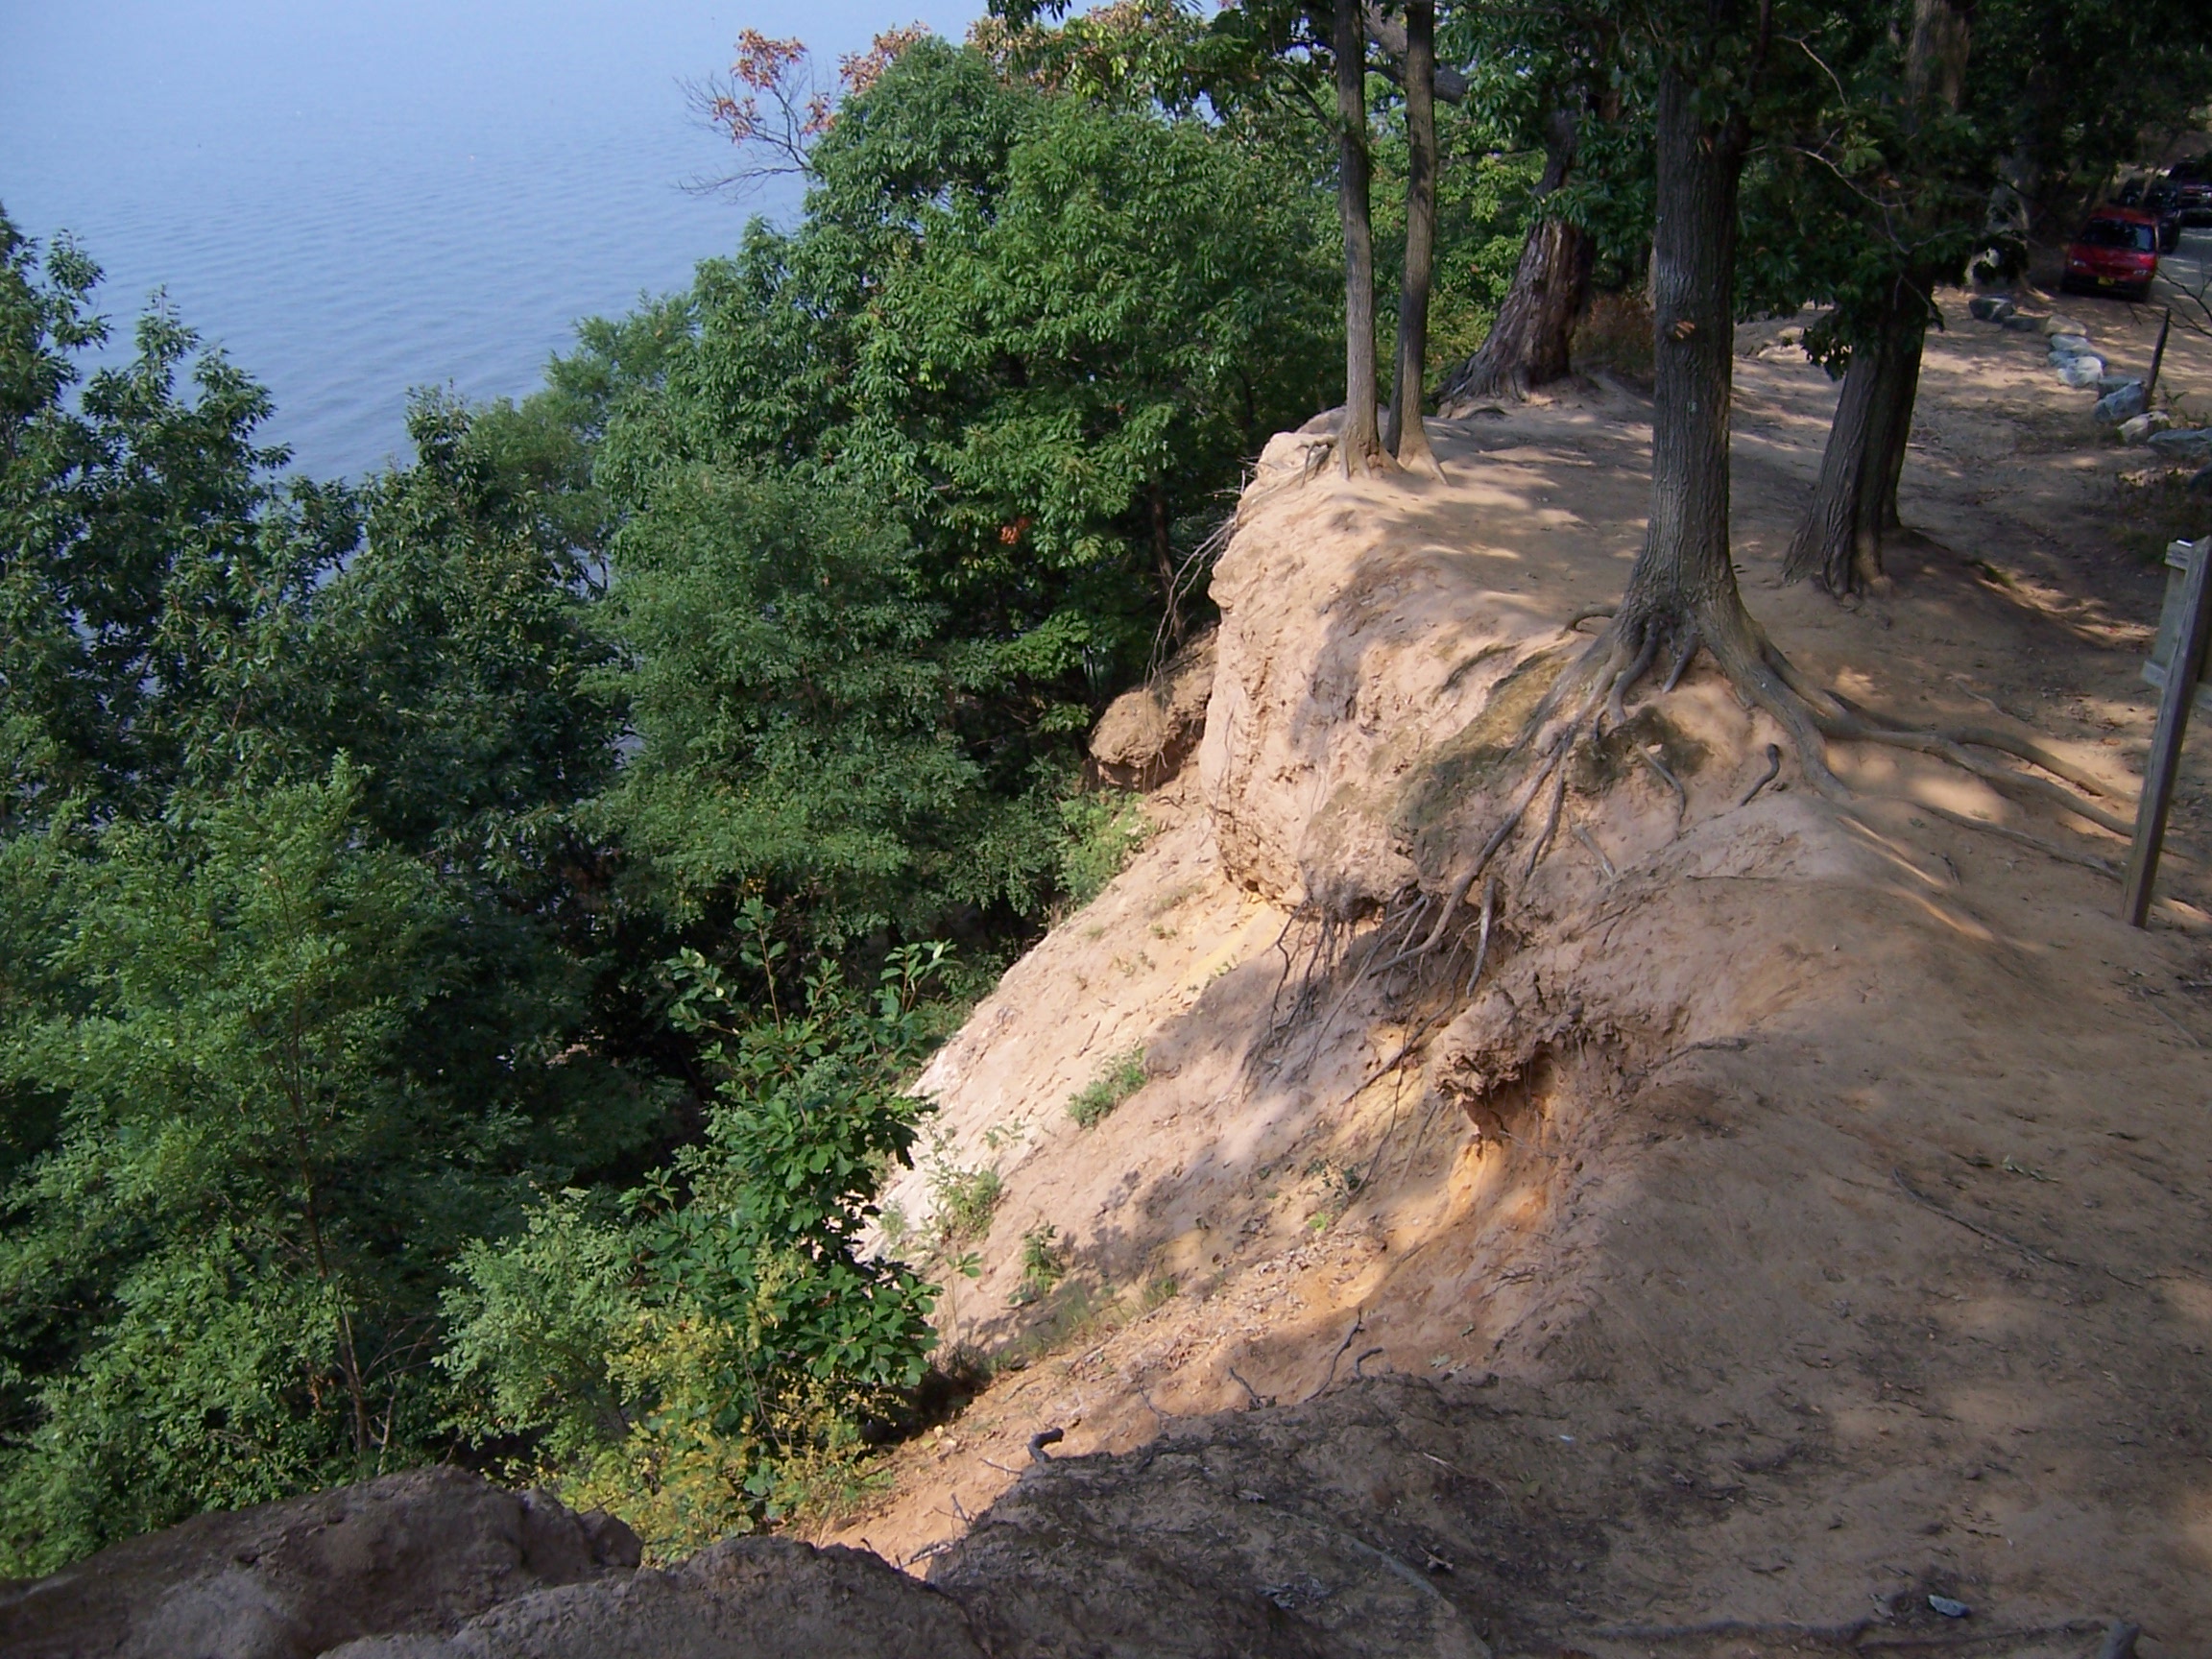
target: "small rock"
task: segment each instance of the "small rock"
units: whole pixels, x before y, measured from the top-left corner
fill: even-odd
[[[2137,376],[2108,372],[2098,380],[2097,389],[2101,396],[2108,395],[2128,386],[2137,383]]]
[[[2123,442],[2129,445],[2144,444],[2150,436],[2171,425],[2171,417],[2161,409],[2142,413],[2121,422],[2118,431]]]
[[[1971,1609],[1967,1604],[1948,1597],[1932,1594],[1927,1598],[1929,1606],[1941,1616],[1952,1619],[1963,1619],[1970,1615]]]
[[[2020,332],[2038,332],[2041,327],[2041,320],[2013,313],[2001,319],[2001,325],[2008,330]]]
[[[2093,356],[2082,356],[2071,360],[2058,367],[2058,376],[2066,386],[2078,389],[2092,388],[2104,371],[2104,360]]]
[[[2093,417],[2102,423],[2115,425],[2145,413],[2148,397],[2140,381],[2128,380],[2116,388],[2105,391],[2094,406]]]
[[[2152,434],[2147,440],[2148,445],[2162,458],[2175,462],[2212,463],[2212,428],[2176,428]]]
[[[2092,349],[2090,340],[2085,334],[2070,332],[2050,336],[2048,340],[2049,350],[2055,358],[2062,356],[2069,357],[2080,356],[2090,352]]]
[[[1968,307],[1969,315],[1978,320],[2003,323],[2015,313],[2015,304],[2009,298],[2003,296],[1977,296],[1970,300]]]
[[[2044,333],[2049,336],[2067,335],[2087,335],[2086,325],[2076,320],[2060,314],[2055,314],[2043,320],[2041,326]]]

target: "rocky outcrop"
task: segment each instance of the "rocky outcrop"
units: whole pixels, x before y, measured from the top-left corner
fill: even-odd
[[[624,1524],[601,1513],[575,1515],[545,1494],[510,1492],[459,1470],[433,1467],[243,1511],[202,1515],[171,1528],[116,1545],[48,1577],[0,1590],[0,1652],[21,1659],[307,1659],[363,1635],[432,1635],[527,1592],[632,1569],[639,1562],[639,1542]]]
[[[1343,1497],[1324,1480],[1286,1484],[1279,1456],[1308,1427],[1287,1423],[1248,1448],[1232,1429],[1216,1448],[1213,1430],[1161,1456],[1043,1463],[974,1536],[934,1561],[931,1583],[904,1575],[871,1552],[774,1537],[728,1539],[669,1569],[638,1569],[636,1540],[616,1522],[572,1514],[541,1495],[514,1495],[452,1470],[421,1471],[238,1514],[207,1516],[110,1550],[53,1577],[14,1588],[0,1617],[0,1649],[14,1659],[136,1655],[151,1659],[985,1659],[986,1655],[1108,1654],[1183,1659],[1363,1659],[1383,1654],[1488,1659],[1473,1619],[1392,1547],[1371,1544],[1325,1516]],[[1232,1451],[1242,1459],[1229,1486],[1209,1475],[1208,1456]]]
[[[781,1537],[725,1540],[668,1571],[651,1571],[524,1596],[478,1617],[445,1637],[397,1636],[367,1639],[339,1647],[329,1659],[983,1659],[960,1603],[900,1574],[870,1553],[841,1548],[820,1551]]]
[[[1101,717],[1088,744],[1100,779],[1124,789],[1152,790],[1173,778],[1196,747],[1204,728],[1216,664],[1216,632],[1211,629],[1190,640],[1152,680],[1114,700]]]

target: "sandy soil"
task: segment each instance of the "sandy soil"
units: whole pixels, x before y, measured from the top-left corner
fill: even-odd
[[[1149,799],[1161,831],[1109,890],[1020,962],[923,1079],[942,1107],[932,1158],[891,1196],[926,1237],[934,1173],[996,1167],[1005,1194],[943,1315],[950,1336],[994,1358],[994,1379],[957,1420],[897,1456],[884,1499],[833,1531],[918,1573],[1052,1558],[1070,1540],[1209,1539],[1223,1597],[1261,1598],[1354,1652],[1330,1579],[1394,1585],[1428,1611],[1416,1651],[1761,1654],[1971,1640],[1973,1652],[2089,1655],[2108,1616],[2138,1620],[2151,1659],[2212,1648],[2212,1227],[2205,1043],[2212,1040],[2212,737],[2194,738],[2156,925],[2117,924],[2116,835],[1916,755],[1840,747],[1831,757],[1858,796],[1839,809],[1783,774],[1745,805],[1778,733],[1697,672],[1637,728],[1683,780],[1686,804],[1624,752],[1578,776],[1551,855],[1507,881],[1481,982],[1358,974],[1375,925],[1318,926],[1437,876],[1466,840],[1454,783],[1575,611],[1614,598],[1643,529],[1648,409],[1614,387],[1435,427],[1447,482],[1309,478],[1286,437],[1255,481],[1214,587],[1225,619],[1200,757]],[[1816,467],[1835,389],[1767,324],[1740,338],[1734,526],[1747,602],[1802,668],[1894,715],[2037,729],[2128,813],[2153,707],[2139,674],[2164,575],[2115,543],[2123,473],[2141,469],[2045,367],[2041,338],[1963,320],[1931,342],[1889,590],[1849,610],[1776,576]],[[1069,1119],[1069,1095],[1140,1047],[1148,1081],[1094,1129]],[[2068,300],[2118,369],[2140,369],[2152,334],[2128,306]],[[2212,390],[2212,352],[2177,335],[2166,382]],[[1069,1274],[1046,1295],[1021,1288],[1046,1226]],[[1267,1552],[1298,1529],[1299,1573],[1271,1579]],[[1959,824],[1962,816],[2036,837],[2066,856]],[[1033,1465],[1029,1437],[1051,1428],[1059,1459]]]

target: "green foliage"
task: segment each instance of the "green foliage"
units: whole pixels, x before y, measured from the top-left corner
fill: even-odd
[[[1141,797],[1129,791],[1102,790],[1072,795],[1059,804],[1061,830],[1057,850],[1059,890],[1068,905],[1079,907],[1093,901],[1123,868],[1153,831],[1143,811]]]
[[[600,880],[609,854],[578,827],[575,807],[612,774],[620,708],[584,683],[612,660],[585,617],[576,562],[525,471],[489,449],[465,413],[434,402],[416,411],[420,462],[355,493],[275,481],[281,454],[252,442],[267,397],[160,310],[141,323],[135,360],[81,380],[76,361],[105,328],[88,307],[97,271],[66,246],[45,262],[0,219],[0,1573],[42,1570],[132,1531],[440,1455],[452,1389],[433,1368],[445,1276],[469,1240],[506,1225],[535,1184],[573,1182],[621,1161],[666,1120],[667,1088],[614,1057],[637,1027],[605,955],[620,936]]]
[[[931,1172],[929,1181],[941,1247],[947,1248],[978,1238],[986,1233],[1004,1193],[1003,1179],[995,1167],[965,1169],[941,1162]]]
[[[815,935],[840,939],[893,920],[919,928],[948,905],[1020,902],[1049,843],[1044,806],[1031,788],[995,789],[983,757],[961,740],[956,712],[989,679],[987,668],[949,637],[948,607],[921,591],[915,550],[898,521],[872,513],[853,487],[704,467],[674,477],[614,542],[623,573],[610,603],[634,662],[624,682],[642,746],[608,805],[613,821],[630,843],[651,855],[663,889],[684,914],[753,886],[800,897]]]
[[[1048,1294],[1067,1274],[1066,1255],[1055,1225],[1041,1221],[1022,1235],[1022,1280],[1012,1299],[1015,1306],[1027,1305]]]
[[[926,1320],[935,1293],[899,1263],[862,1256],[859,1241],[883,1169],[910,1162],[919,1103],[899,1089],[928,1027],[922,995],[945,957],[943,946],[897,950],[866,997],[827,965],[809,974],[796,1009],[761,1017],[737,998],[718,970],[694,951],[681,959],[675,1018],[709,1039],[703,1057],[720,1078],[702,1142],[685,1146],[613,1212],[574,1191],[545,1199],[517,1237],[469,1248],[445,1306],[454,1333],[443,1365],[474,1395],[461,1425],[480,1439],[532,1441],[544,1467],[586,1500],[617,1508],[661,1551],[677,1551],[773,1521],[854,1481],[865,1426],[890,1416],[921,1379],[934,1338]],[[773,920],[758,911],[745,919],[765,941]]]
[[[1278,156],[1242,135],[1137,103],[1096,103],[1003,75],[984,53],[927,40],[905,47],[839,114],[809,155],[806,216],[787,233],[756,221],[734,257],[703,265],[679,334],[667,310],[639,338],[601,335],[559,371],[565,384],[613,386],[593,482],[615,517],[613,607],[627,648],[642,752],[616,799],[617,822],[645,850],[675,915],[711,917],[757,881],[801,938],[836,942],[888,924],[912,938],[954,911],[1035,915],[1056,884],[1054,797],[1075,762],[1073,738],[1149,655],[1172,571],[1214,525],[1244,458],[1330,399],[1334,261],[1323,194],[1283,187]]]
[[[341,764],[325,782],[279,786],[150,824],[0,842],[12,935],[38,937],[32,973],[12,976],[0,1036],[0,1092],[53,1103],[52,1130],[9,1186],[0,1253],[0,1318],[17,1439],[0,1462],[7,1548],[14,1564],[50,1565],[127,1531],[339,1479],[436,1444],[437,1390],[424,1377],[440,1264],[512,1200],[524,1172],[564,1179],[637,1121],[609,1070],[589,1058],[531,1067],[525,998],[488,1003],[472,996],[468,917],[421,864],[356,837],[359,775]],[[14,906],[39,882],[49,894],[30,917]]]
[[[66,242],[46,262],[0,213],[0,833],[43,822],[73,800],[97,812],[158,813],[167,790],[191,775],[228,764],[226,736],[252,729],[276,690],[271,673],[295,648],[307,597],[354,541],[355,520],[347,492],[272,480],[285,453],[252,442],[270,406],[265,393],[162,308],[141,319],[130,361],[84,377],[76,359],[107,338],[108,325],[89,309],[99,269]]]
[[[1146,1080],[1145,1055],[1141,1047],[1131,1049],[1110,1059],[1104,1070],[1086,1087],[1071,1096],[1068,1105],[1069,1116],[1083,1129],[1091,1129],[1110,1116],[1122,1102],[1141,1089]]]

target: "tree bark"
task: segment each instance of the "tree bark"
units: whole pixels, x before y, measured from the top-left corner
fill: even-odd
[[[1746,124],[1740,115],[1716,128],[1698,120],[1693,87],[1671,64],[1661,75],[1656,114],[1657,180],[1653,269],[1655,374],[1651,506],[1647,538],[1635,560],[1614,626],[1615,635],[1636,651],[1719,645],[1714,632],[1749,632],[1730,556],[1729,530],[1734,269],[1738,189],[1747,140]]]
[[[1863,591],[1884,580],[1883,544],[1885,532],[1893,526],[1897,482],[1903,465],[1926,322],[1925,305],[1907,278],[1898,277],[1883,306],[1872,337],[1854,349],[1847,369],[1814,496],[1784,558],[1785,580],[1814,579],[1837,596]]]
[[[1697,89],[1680,64],[1669,60],[1660,73],[1654,124],[1656,180],[1651,285],[1654,318],[1652,478],[1648,527],[1612,622],[1539,706],[1549,721],[1554,760],[1577,730],[1607,717],[1622,725],[1625,692],[1665,662],[1662,688],[1670,688],[1702,649],[1743,699],[1771,715],[1791,737],[1808,780],[1826,794],[1840,788],[1827,769],[1817,713],[1798,688],[1799,678],[1744,608],[1730,553],[1730,415],[1732,398],[1734,271],[1738,232],[1738,193],[1750,135],[1749,107],[1770,45],[1771,5],[1762,2],[1747,74],[1732,86],[1719,120],[1699,115]]]
[[[1405,268],[1400,303],[1396,371],[1385,443],[1402,466],[1439,469],[1423,421],[1427,339],[1433,269],[1437,154],[1434,102],[1434,0],[1408,0],[1406,9],[1407,41],[1404,57],[1408,155]]]
[[[1364,20],[1358,0],[1336,0],[1334,16],[1333,48],[1340,135],[1339,209],[1345,250],[1346,401],[1338,442],[1339,463],[1348,473],[1364,473],[1388,463],[1380,433],[1371,209],[1371,164],[1368,145]]]
[[[1882,477],[1882,493],[1875,519],[1884,533],[1903,526],[1898,505],[1898,493],[1907,453],[1924,350],[1927,321],[1924,316],[1920,324],[1909,331],[1901,343],[1900,358],[1890,384],[1896,406],[1890,428],[1890,450]]]
[[[1586,301],[1597,244],[1583,229],[1562,219],[1540,215],[1528,231],[1515,275],[1496,322],[1480,349],[1443,382],[1438,408],[1457,412],[1476,402],[1505,397],[1520,399],[1532,388],[1568,375],[1573,329]],[[1572,169],[1576,150],[1576,120],[1572,109],[1554,112],[1548,136],[1546,168],[1538,186],[1539,202],[1561,187]]]
[[[1923,260],[1905,264],[1878,313],[1873,337],[1854,347],[1813,499],[1784,559],[1786,580],[1813,578],[1838,598],[1865,590],[1885,580],[1885,533],[1900,526],[1898,492],[1909,441],[1930,309],[1926,297],[1948,274],[1941,267]],[[1936,111],[1958,108],[1970,49],[1971,0],[1915,0],[1907,55],[1908,132]],[[1908,238],[1926,233],[1930,215],[1925,206],[1907,217]]]

